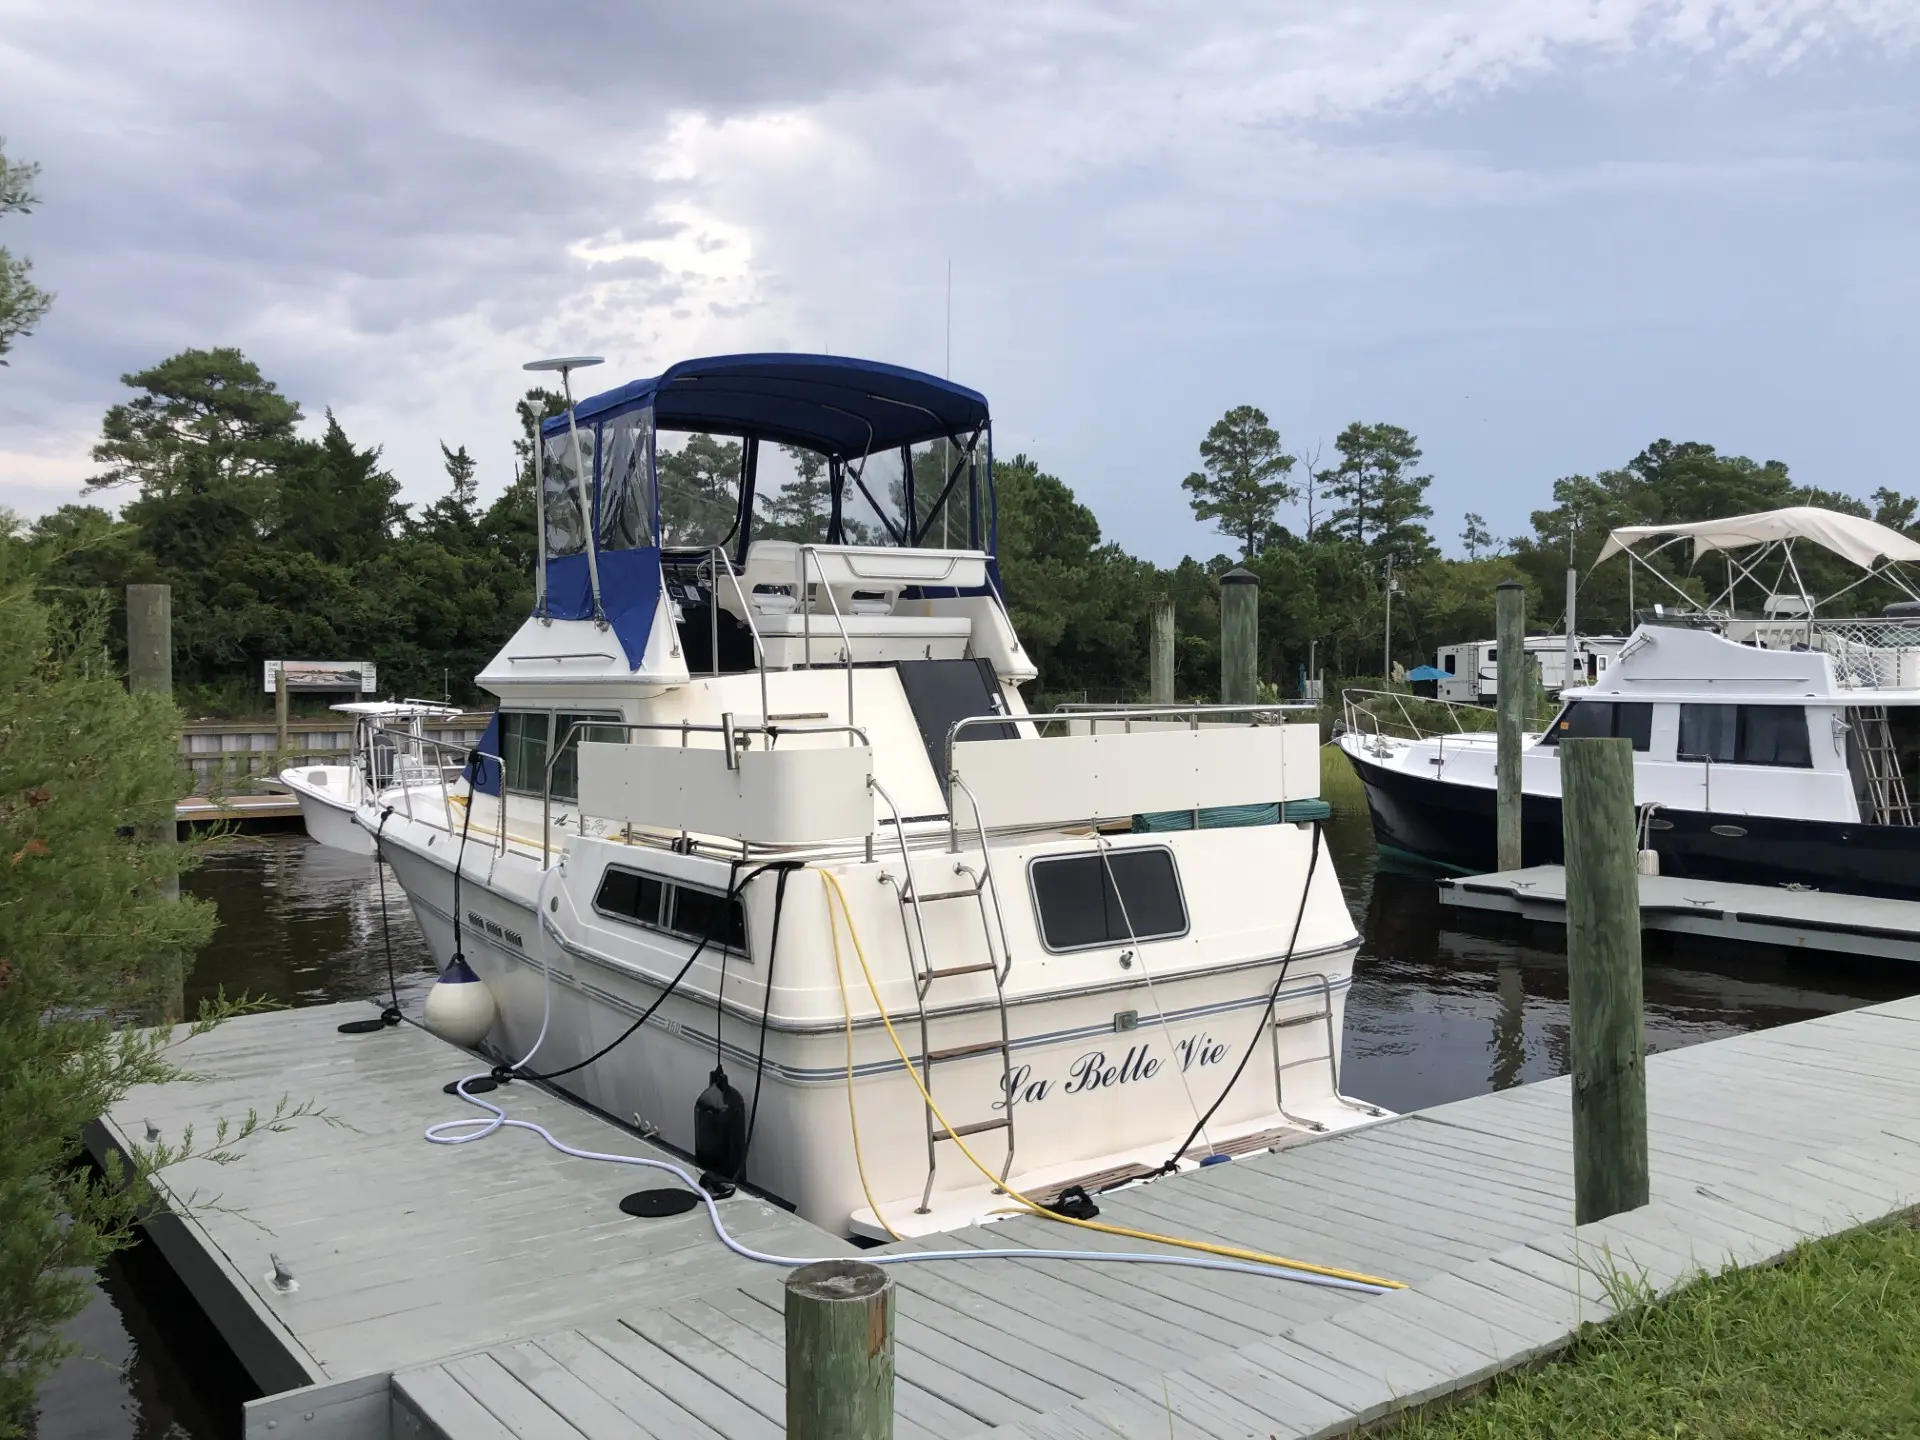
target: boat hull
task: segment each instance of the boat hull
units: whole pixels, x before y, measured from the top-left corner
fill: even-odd
[[[1662,808],[1655,814],[1648,837],[1664,875],[1751,884],[1800,884],[1832,892],[1920,900],[1920,827],[1888,826]],[[1490,787],[1412,776],[1348,752],[1365,788],[1377,842],[1386,849],[1465,874],[1495,870],[1495,791]],[[1523,797],[1523,864],[1562,864],[1564,856],[1560,797],[1528,794]]]
[[[443,964],[453,953],[458,912],[461,954],[492,988],[500,1011],[492,1048],[517,1061],[545,1031],[532,1071],[570,1067],[612,1044],[605,1057],[552,1083],[609,1114],[640,1125],[681,1151],[692,1151],[694,1103],[719,1065],[756,1115],[745,1179],[831,1230],[872,1232],[873,1223],[854,1219],[872,1203],[882,1228],[938,1228],[915,1222],[929,1171],[925,1108],[886,1030],[867,1013],[849,1034],[840,1021],[767,1029],[763,1059],[757,1015],[730,1008],[718,1021],[711,996],[674,992],[638,1033],[619,1039],[661,995],[662,981],[564,938],[571,911],[559,885],[543,891],[533,863],[470,847],[456,906],[451,869],[439,849],[459,843],[443,833],[426,852],[410,825],[384,847],[432,950]],[[1013,1174],[1065,1182],[1124,1161],[1149,1166],[1165,1161],[1193,1127],[1196,1115],[1227,1092],[1206,1136],[1216,1146],[1298,1121],[1296,1129],[1359,1123],[1367,1112],[1335,1098],[1337,1055],[1355,943],[1349,929],[1333,944],[1295,957],[1268,1025],[1266,1002],[1281,969],[1281,956],[1192,976],[1133,976],[1096,990],[1049,995],[1009,1005],[1014,1085],[1006,1095],[998,1050],[935,1068],[933,1092],[956,1127],[1014,1112],[1016,1142]],[[1007,1204],[955,1144],[940,1142],[930,1211],[951,1224],[982,1218]],[[929,1038],[934,1049],[981,1044],[999,1036],[997,1011],[977,1006],[935,1016]],[[1006,1158],[1004,1130],[966,1137],[979,1161],[996,1173]],[[923,1045],[915,1012],[892,1016],[898,1042],[916,1059]],[[866,983],[850,953],[844,975],[857,1011]],[[554,925],[535,918],[547,903],[558,905]]]
[[[348,787],[354,773],[347,766],[324,767],[308,767],[282,772],[278,779],[297,797],[303,823],[309,836],[322,845],[349,853],[370,856],[376,852],[372,836],[355,822],[356,808]],[[313,775],[324,775],[325,784],[316,784]]]

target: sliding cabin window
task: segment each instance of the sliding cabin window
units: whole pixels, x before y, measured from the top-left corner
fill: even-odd
[[[1678,760],[1800,768],[1811,768],[1810,743],[1805,708],[1793,705],[1683,704],[1680,708]]]
[[[694,943],[706,939],[712,948],[747,957],[747,937],[744,907],[738,897],[730,902],[724,894],[687,886],[623,868],[607,868],[593,903],[600,914]]]
[[[1646,752],[1650,749],[1653,707],[1650,703],[1630,702],[1576,701],[1568,704],[1543,737],[1540,743],[1551,746],[1566,738],[1629,738],[1635,752]]]
[[[1117,849],[1107,852],[1036,859],[1029,867],[1029,878],[1043,943],[1053,953],[1177,937],[1188,932],[1188,918],[1171,851],[1158,847]]]
[[[582,738],[618,744],[626,738],[618,714],[561,712],[501,712],[501,741],[505,791],[541,797],[546,793],[548,759],[553,743],[560,742],[565,747],[553,767],[551,798],[570,803],[578,803],[578,742]],[[576,722],[606,722],[583,725],[577,733],[572,730]]]

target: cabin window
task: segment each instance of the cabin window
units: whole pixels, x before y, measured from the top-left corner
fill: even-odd
[[[580,469],[576,469],[573,436],[564,428],[546,438],[543,451],[542,500],[545,516],[545,546],[549,559],[583,553],[586,540],[586,529],[581,500],[581,485],[577,477],[583,471],[591,484],[597,433],[592,425],[578,426]]]
[[[1804,768],[1811,768],[1810,742],[1804,706],[1684,704],[1680,708],[1678,758],[1682,760]]]
[[[552,796],[553,800],[578,801],[578,744],[583,739],[607,743],[623,743],[627,734],[620,726],[619,714],[592,714],[559,712],[554,717],[553,740],[560,748],[553,765]]]
[[[651,457],[653,411],[643,407],[610,420],[604,425],[599,492],[598,542],[602,551],[636,548],[651,545],[652,505]]]
[[[503,710],[500,715],[504,789],[518,793],[540,795],[544,788],[550,717],[546,712],[512,712]]]
[[[1563,738],[1629,738],[1634,751],[1647,752],[1650,748],[1653,706],[1649,703],[1629,702],[1575,701],[1567,706],[1542,738],[1542,745],[1555,745]]]
[[[594,899],[595,909],[604,915],[695,943],[705,940],[716,949],[742,956],[747,956],[747,930],[743,903],[737,897],[730,900],[723,894],[671,882],[658,877],[616,867],[607,868]]]
[[[656,436],[656,464],[660,498],[661,543],[666,549],[705,550],[730,542],[737,527],[746,448],[740,440],[703,433],[661,432]]]
[[[1030,866],[1029,877],[1043,942],[1048,951],[1060,952],[1181,936],[1188,930],[1188,921],[1171,851],[1158,847],[1118,849],[1107,852],[1037,859]]]

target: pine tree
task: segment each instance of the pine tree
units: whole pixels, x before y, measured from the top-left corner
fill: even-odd
[[[1424,498],[1433,477],[1413,474],[1423,454],[1414,435],[1397,425],[1352,423],[1334,441],[1341,462],[1320,475],[1337,506],[1328,522],[1330,530],[1341,533],[1380,560],[1391,553],[1402,566],[1430,558],[1437,553],[1430,533],[1420,521],[1433,515]]]
[[[380,448],[356,448],[330,408],[326,413],[326,428],[320,441],[301,444],[282,472],[276,540],[282,548],[311,555],[328,562],[349,562],[378,554],[384,549],[404,511],[396,503],[399,482],[380,466]]]
[[[4,358],[16,339],[29,335],[47,311],[55,297],[31,283],[31,262],[24,257],[16,258],[5,248],[0,246],[0,367],[8,363]],[[38,164],[9,162],[4,151],[4,139],[0,137],[0,217],[10,213],[29,213],[37,200],[32,188],[39,171]]]
[[[1283,449],[1279,435],[1259,408],[1246,404],[1230,410],[1212,426],[1199,448],[1204,471],[1191,473],[1180,483],[1189,493],[1195,518],[1215,521],[1219,532],[1241,541],[1244,558],[1251,558],[1273,525],[1279,504],[1296,498],[1297,491],[1284,479],[1296,461]]]
[[[1490,551],[1494,544],[1494,538],[1486,525],[1485,518],[1474,512],[1466,512],[1460,538],[1469,560],[1478,560],[1482,551]]]
[[[425,508],[421,515],[420,533],[451,549],[463,550],[472,546],[479,537],[480,519],[477,502],[477,463],[462,444],[457,450],[449,450],[442,440],[440,447],[449,484],[448,493]]]
[[[107,627],[99,604],[66,628],[31,595],[28,578],[17,573],[26,546],[0,537],[0,832],[0,1112],[7,1120],[0,1150],[0,1435],[18,1435],[39,1385],[73,1346],[62,1330],[88,1303],[94,1268],[131,1239],[148,1192],[140,1182],[125,1191],[82,1166],[83,1130],[136,1086],[175,1077],[159,1032],[119,1028],[119,1017],[161,1010],[214,925],[213,905],[189,898],[167,899],[161,888],[195,856],[191,846],[152,843],[157,826],[171,827],[181,784],[179,714],[168,697],[128,694],[119,676],[100,663]],[[160,1155],[136,1155],[136,1182]]]

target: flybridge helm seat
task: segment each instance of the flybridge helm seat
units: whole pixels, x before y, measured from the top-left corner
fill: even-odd
[[[759,354],[698,359],[585,400],[541,425],[539,619],[600,621],[614,630],[631,669],[642,665],[664,585],[680,627],[728,623],[804,632],[822,614],[830,631],[861,622],[878,637],[899,621],[901,640],[937,621],[914,654],[937,654],[955,640],[963,653],[972,624],[966,614],[929,615],[923,601],[998,596],[989,412],[984,396],[946,380],[878,362],[802,354]]]

